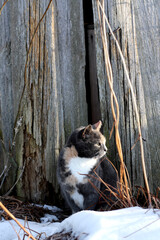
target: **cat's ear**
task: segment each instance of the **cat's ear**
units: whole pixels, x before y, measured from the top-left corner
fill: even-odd
[[[84,130],[82,134],[82,137],[85,138],[87,134],[88,136],[92,130],[92,125],[88,125]]]
[[[100,131],[99,130],[101,129],[102,123],[103,122],[99,121],[93,125],[93,129]]]

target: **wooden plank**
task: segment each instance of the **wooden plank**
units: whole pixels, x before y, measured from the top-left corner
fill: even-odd
[[[158,13],[160,10],[160,4],[156,1],[132,1],[128,0],[124,2],[120,0],[116,0],[112,1],[105,1],[106,13],[113,30],[120,28],[120,31],[114,32],[119,42],[127,64],[131,80],[135,91],[140,117],[143,137],[146,141],[144,142],[145,156],[150,186],[155,189],[160,185],[159,175],[160,173],[156,166],[158,165],[160,160],[159,155],[160,143],[158,134],[155,133],[159,128],[158,123],[160,119],[159,108],[160,110],[160,98],[158,93],[160,89],[159,74],[160,67],[159,60],[159,39],[160,39],[158,23]],[[130,92],[125,77],[122,64],[114,42],[108,31],[109,48],[114,78],[114,88],[119,101],[120,113],[120,124],[119,128],[123,147],[123,152],[125,157],[125,161],[130,174],[131,180],[134,185],[143,185],[143,177],[141,165],[139,143],[131,152],[131,149],[138,137],[136,121]],[[96,1],[93,0],[94,15],[96,42],[97,68],[99,83],[99,92],[101,103],[102,120],[104,120],[106,127],[110,132],[112,127],[113,121],[110,105],[110,93],[108,85],[105,85],[106,79],[104,71],[102,46],[99,28],[99,22],[97,12]],[[115,149],[115,144],[113,136],[110,145],[110,158],[114,161],[118,161],[117,155]]]
[[[25,165],[24,173],[16,188],[17,195],[33,201],[46,200],[56,202],[57,183],[56,176],[56,166],[59,152],[71,132],[76,128],[87,123],[87,109],[84,72],[85,70],[85,53],[83,19],[82,2],[72,0],[68,1],[62,0],[57,2],[57,4],[53,1],[42,22],[34,38],[33,45],[30,52],[25,81],[24,75],[27,53],[27,51],[37,25],[46,9],[49,1],[28,1],[15,0],[7,3],[0,17],[1,39],[2,44],[0,47],[4,52],[0,56],[0,80],[1,97],[0,108],[2,117],[0,123],[1,131],[8,150],[9,142],[12,143],[14,129],[22,116],[23,119],[22,124],[19,128],[15,140],[14,159],[17,163],[18,167],[17,171],[14,170],[12,175],[18,177],[21,173],[23,166]],[[5,191],[14,184],[13,177],[10,186],[5,187]],[[0,157],[0,161],[4,164],[4,158]]]

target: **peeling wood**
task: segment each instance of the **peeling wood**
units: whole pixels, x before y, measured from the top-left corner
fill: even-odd
[[[46,9],[49,1],[22,1],[18,0],[9,2],[5,7],[0,19],[1,22],[0,29],[3,33],[0,37],[2,44],[0,49],[4,49],[5,54],[0,55],[1,89],[2,89],[1,112],[3,117],[0,121],[5,142],[6,148],[12,141],[13,137],[14,121],[23,115],[23,123],[16,137],[15,152],[15,159],[19,167],[13,174],[18,176],[25,161],[26,165],[21,181],[16,186],[17,195],[36,202],[40,201],[51,201],[54,203],[57,199],[55,192],[57,192],[56,166],[60,150],[70,134],[76,127],[87,124],[87,109],[85,88],[84,69],[85,62],[83,18],[82,3],[73,1],[58,1],[57,4],[53,1],[34,38],[32,48],[29,54],[29,60],[27,66],[27,87],[23,93],[24,81],[24,71],[26,62],[27,52],[36,27],[39,21]],[[79,36],[76,32],[80,27]],[[8,97],[6,102],[5,98],[6,93]],[[4,159],[0,157],[0,162]],[[75,14],[77,10],[79,14]]]
[[[7,152],[12,143],[14,135],[14,122],[23,116],[23,123],[16,137],[16,142],[13,154],[17,164],[10,173],[10,179],[5,183],[3,191],[6,192],[12,183],[19,175],[25,160],[26,166],[22,179],[17,185],[15,190],[18,196],[34,201],[47,200],[55,202],[58,189],[56,177],[56,167],[59,151],[72,131],[77,127],[87,124],[88,114],[86,98],[85,73],[85,43],[82,1],[66,0],[53,1],[35,36],[27,67],[27,81],[28,85],[24,92],[24,72],[29,44],[35,29],[46,8],[49,1],[14,0],[16,1],[8,1],[3,10],[0,17],[0,43],[0,134],[3,138]],[[134,1],[130,0],[124,1],[120,0],[106,1],[106,11],[113,30],[119,29],[115,33],[123,51],[135,91],[139,110],[143,135],[146,159],[149,179],[151,187],[155,188],[160,185],[159,179],[160,173],[159,165],[160,161],[160,140],[159,136],[160,104],[160,89],[159,74],[160,70],[159,57],[159,18],[160,4],[159,0]],[[109,47],[114,76],[114,86],[119,102],[121,115],[120,120],[120,131],[125,161],[131,177],[132,182],[136,185],[143,185],[143,179],[138,142],[131,152],[131,148],[138,138],[135,117],[129,88],[126,82],[120,58],[112,38],[108,31]],[[110,108],[110,93],[105,73],[103,54],[99,25],[96,9],[96,1],[92,0],[94,16],[94,29],[96,52],[96,59],[98,86],[101,116],[104,124],[104,133],[110,146],[109,151],[110,159],[114,162],[118,162],[114,137],[109,142],[109,132],[112,128],[113,120]],[[5,163],[6,155],[0,145],[0,171],[2,171]]]

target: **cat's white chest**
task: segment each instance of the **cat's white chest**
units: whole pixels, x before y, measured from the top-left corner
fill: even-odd
[[[86,176],[95,165],[96,167],[97,161],[97,159],[95,158],[88,158],[72,157],[69,162],[68,167],[71,172],[71,174],[75,177],[78,184],[80,183],[84,184],[88,182],[89,181],[85,181],[86,177]],[[83,207],[84,201],[84,196],[81,194],[79,192],[76,186],[75,187],[74,191],[71,196],[71,197],[75,202],[81,209],[84,209],[84,205]]]
[[[75,176],[78,182],[79,183],[83,183],[83,180],[93,167],[96,166],[97,160],[97,158],[84,158],[78,157],[74,157],[72,158],[71,158],[69,162],[68,167],[72,174],[73,175]]]

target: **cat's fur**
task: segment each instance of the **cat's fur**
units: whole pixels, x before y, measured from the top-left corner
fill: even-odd
[[[89,125],[86,127],[81,127],[77,129],[72,133],[67,142],[65,146],[62,150],[59,157],[57,172],[58,181],[62,192],[62,194],[73,213],[85,209],[94,209],[99,199],[99,193],[95,188],[102,191],[105,189],[101,182],[97,178],[94,172],[94,168],[97,174],[107,183],[115,188],[117,183],[117,174],[115,170],[111,164],[107,161],[101,161],[102,157],[106,154],[107,149],[105,143],[105,137],[101,134],[100,129],[102,124],[100,120],[99,122],[93,125]],[[106,190],[105,195],[110,195]],[[91,183],[91,181],[94,185],[94,188]]]

